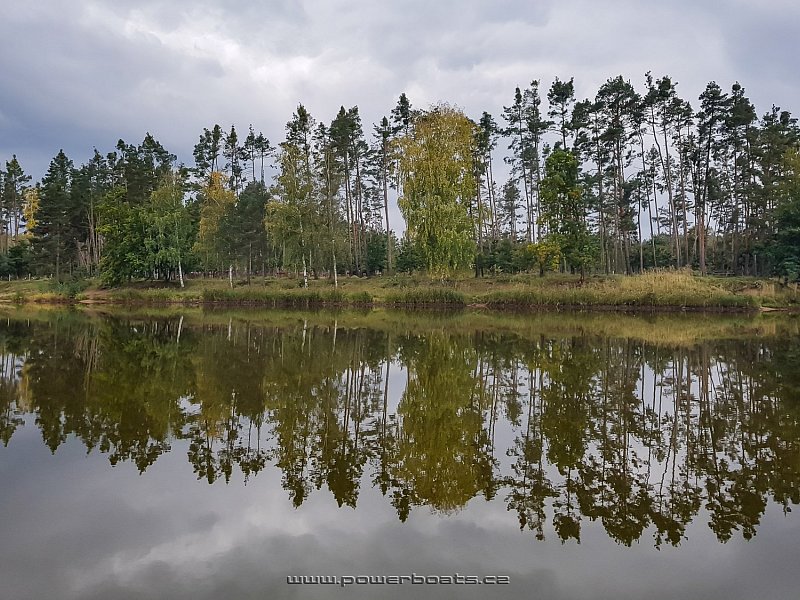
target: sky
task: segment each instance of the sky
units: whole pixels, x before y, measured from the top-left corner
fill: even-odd
[[[539,79],[545,92],[554,78],[574,78],[578,99],[592,97],[604,80],[621,74],[642,91],[645,71],[677,79],[679,93],[697,106],[697,97],[711,79],[726,89],[739,80],[761,115],[773,104],[800,113],[800,79],[796,78],[800,3],[793,0],[637,0],[404,0],[226,0],[134,0],[2,0],[0,10],[0,162],[16,154],[25,170],[37,180],[61,147],[78,164],[88,160],[94,147],[106,154],[120,138],[138,144],[148,131],[183,162],[191,164],[193,147],[204,127],[218,123],[245,133],[251,123],[275,144],[283,140],[284,126],[301,101],[318,121],[329,123],[340,107],[358,105],[366,131],[395,105],[402,91],[418,109],[445,100],[477,119],[485,109],[498,119],[503,106],[512,103],[514,88]]]

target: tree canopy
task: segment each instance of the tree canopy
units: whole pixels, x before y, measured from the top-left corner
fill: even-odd
[[[692,106],[671,76],[645,73],[641,87],[622,76],[609,77],[592,96],[580,99],[576,80],[557,76],[549,85],[537,79],[516,88],[497,119],[485,109],[473,119],[448,103],[417,109],[405,93],[369,128],[357,106],[339,106],[325,122],[299,103],[276,146],[257,127],[214,124],[203,129],[193,150],[194,165],[184,166],[149,132],[139,144],[119,140],[107,154],[95,149],[80,166],[60,150],[39,182],[34,181],[16,154],[6,158],[0,171],[0,273],[9,276],[43,275],[63,278],[99,275],[110,285],[138,278],[180,279],[181,271],[201,269],[207,273],[306,272],[307,276],[336,278],[338,274],[370,275],[401,270],[425,270],[440,278],[474,266],[476,274],[556,269],[587,273],[634,273],[650,268],[691,268],[703,273],[798,277],[796,208],[800,128],[790,112],[774,105],[761,116],[738,81],[727,89],[710,81]],[[406,223],[390,222],[391,208],[396,201]]]
[[[416,243],[430,271],[443,276],[451,273],[455,270],[469,266],[474,253],[473,230],[469,209],[476,187],[473,165],[475,150],[475,125],[460,111],[447,105],[439,105],[415,118],[408,134],[401,139],[400,145],[402,153],[403,193],[399,200],[399,205],[407,224],[410,239]]]

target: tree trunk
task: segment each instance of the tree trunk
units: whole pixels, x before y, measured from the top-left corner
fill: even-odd
[[[338,289],[338,276],[336,258],[335,249],[333,252],[333,267],[334,283],[335,289]]]
[[[392,245],[391,232],[389,222],[388,199],[387,165],[386,160],[386,156],[387,152],[386,147],[386,142],[384,141],[382,168],[382,180],[384,207],[386,223],[387,263],[386,268],[387,275],[392,272]]]

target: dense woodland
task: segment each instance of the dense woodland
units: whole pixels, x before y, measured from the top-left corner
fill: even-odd
[[[694,104],[681,97],[672,78],[647,76],[638,88],[621,76],[607,80],[592,99],[577,100],[573,80],[556,79],[546,91],[537,80],[509,95],[509,103],[496,118],[487,112],[471,117],[446,103],[418,110],[403,93],[388,114],[366,130],[357,106],[341,109],[329,123],[317,120],[300,104],[286,125],[283,140],[275,145],[251,125],[246,131],[214,125],[200,133],[191,166],[182,164],[149,133],[137,145],[120,140],[110,153],[97,151],[80,167],[60,150],[40,182],[34,182],[13,155],[0,174],[1,205],[0,274],[10,277],[51,276],[60,279],[99,275],[109,285],[150,278],[182,281],[185,273],[249,275],[293,272],[308,277],[424,271],[441,278],[472,268],[477,276],[514,272],[633,273],[652,268],[690,267],[703,274],[776,275],[796,281],[800,272],[800,128],[792,114],[775,106],[760,116],[738,82],[727,91],[711,81]],[[389,207],[396,201],[406,223],[391,223]]]

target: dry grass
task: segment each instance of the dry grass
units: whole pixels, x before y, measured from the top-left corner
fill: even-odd
[[[638,308],[643,307],[755,309],[761,304],[754,297],[729,291],[720,286],[712,279],[697,277],[686,271],[652,271],[640,275],[600,277],[591,279],[582,284],[556,286],[530,285],[516,290],[491,293],[486,296],[486,303],[493,307],[525,306],[622,307]]]
[[[44,280],[0,282],[0,303],[84,301],[99,303],[146,304],[240,304],[272,306],[308,306],[334,304],[352,305],[441,306],[485,305],[494,308],[512,309],[545,307],[566,308],[608,308],[617,310],[660,309],[756,310],[760,307],[797,307],[798,298],[772,281],[747,278],[699,277],[688,271],[661,270],[632,276],[593,276],[581,285],[578,276],[553,274],[543,278],[527,274],[478,278],[466,274],[446,282],[421,276],[401,275],[369,278],[341,277],[337,290],[330,279],[309,280],[309,289],[300,288],[300,280],[293,278],[253,278],[250,283],[237,279],[231,289],[227,279],[189,279],[185,288],[180,288],[177,283],[141,282],[115,289],[102,289],[96,284],[84,289],[73,286],[61,289]]]

